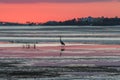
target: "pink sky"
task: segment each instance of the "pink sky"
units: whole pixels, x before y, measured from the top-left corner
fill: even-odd
[[[60,0],[51,0],[53,2],[50,2],[50,0],[19,0],[20,1],[15,0],[11,0],[11,3],[10,0],[1,0],[0,3],[0,21],[5,21],[24,22],[28,21],[39,22],[44,22],[50,20],[58,20],[56,21],[62,20],[62,21],[67,19],[71,19],[75,17],[75,18],[80,17],[84,17],[91,16],[96,17],[100,16],[111,17],[117,16],[120,17],[120,2],[117,0],[84,0]]]

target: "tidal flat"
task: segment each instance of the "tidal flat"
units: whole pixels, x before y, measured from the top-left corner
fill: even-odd
[[[0,80],[102,80],[119,80],[120,78],[120,35],[119,37],[120,31],[120,26],[1,26],[0,29]],[[65,46],[61,45],[60,42],[60,35],[62,40],[65,44]]]

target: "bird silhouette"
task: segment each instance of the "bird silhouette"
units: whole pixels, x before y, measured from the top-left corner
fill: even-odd
[[[62,40],[60,35],[60,41],[61,45],[65,46],[65,44]]]

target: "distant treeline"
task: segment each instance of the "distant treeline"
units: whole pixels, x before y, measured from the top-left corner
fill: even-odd
[[[50,21],[43,23],[28,22],[25,23],[25,24],[10,22],[0,22],[0,25],[4,26],[2,25],[12,26],[10,25],[23,26],[21,25],[26,26],[32,26],[47,25],[56,26],[73,25],[84,26],[88,25],[95,26],[103,26],[116,25],[120,25],[120,18],[116,17],[111,18],[105,17],[99,17],[95,18],[90,16],[89,17],[81,18],[76,18],[68,20],[62,21]]]

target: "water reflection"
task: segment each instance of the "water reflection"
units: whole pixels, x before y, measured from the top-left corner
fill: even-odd
[[[60,56],[62,56],[64,51],[65,51],[65,46],[61,46]]]

